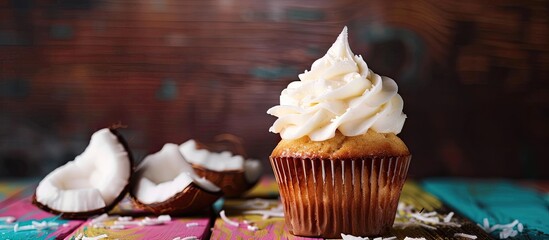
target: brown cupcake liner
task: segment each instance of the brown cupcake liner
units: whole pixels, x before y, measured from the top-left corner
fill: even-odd
[[[398,204],[399,197],[406,178],[411,156],[383,157],[376,157],[357,159],[332,160],[328,159],[306,159],[278,157],[270,158],[275,177],[278,184],[284,209],[285,221],[288,229],[292,234],[301,236],[331,238],[340,238],[341,233],[350,234],[357,236],[378,236],[388,231],[393,224]]]

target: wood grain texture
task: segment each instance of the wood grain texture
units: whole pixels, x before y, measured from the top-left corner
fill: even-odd
[[[209,211],[204,211],[201,215],[183,216],[173,216],[171,221],[165,224],[156,226],[136,226],[121,230],[117,230],[101,228],[95,228],[89,224],[91,220],[65,220],[57,216],[42,210],[32,204],[32,194],[37,185],[27,183],[27,187],[28,191],[11,192],[10,196],[0,203],[0,217],[5,216],[14,216],[21,226],[32,225],[32,221],[46,221],[58,223],[59,227],[55,229],[36,231],[26,231],[14,232],[13,229],[0,229],[0,239],[73,239],[80,234],[89,237],[107,234],[108,239],[172,239],[176,237],[185,237],[194,236],[200,239],[207,239],[210,233],[209,228],[213,225]],[[134,216],[138,221],[146,217],[154,218],[156,216],[138,209],[128,197],[125,197],[108,215],[130,216]],[[105,225],[108,227],[112,226],[114,219],[106,222]],[[1,183],[6,186],[11,186],[10,181]],[[186,227],[189,222],[192,226]],[[11,189],[15,187],[5,187]],[[17,183],[13,186],[19,186]]]
[[[405,111],[409,116],[402,135],[416,158],[416,167],[409,169],[414,176],[445,175],[476,176],[547,177],[548,162],[539,160],[545,156],[549,65],[549,48],[548,7],[544,1],[497,0],[492,2],[435,0],[362,1],[358,0],[320,1],[195,0],[129,1],[102,0],[60,1],[41,0],[37,1],[2,1],[0,7],[0,112],[2,123],[0,130],[0,176],[34,176],[42,174],[67,161],[83,147],[85,136],[97,129],[121,121],[128,126],[129,143],[139,154],[150,152],[168,142],[180,143],[193,137],[209,143],[219,133],[231,133],[241,137],[250,157],[265,160],[280,138],[267,130],[274,120],[264,112],[277,103],[281,91],[315,60],[323,55],[344,25],[349,25],[351,46],[355,54],[361,54],[375,72],[394,78],[405,101]],[[511,170],[498,162],[512,163],[518,159],[524,164]],[[508,109],[513,109],[516,114],[508,115]]]
[[[459,228],[455,227],[438,227],[434,231],[423,227],[393,228],[385,237],[397,236],[399,240],[405,237],[425,237],[429,239],[455,239],[452,234],[459,233],[475,234],[480,239],[492,239],[492,237],[479,228],[475,223],[463,217],[461,213],[478,221],[483,221],[478,217],[490,216],[491,224],[505,222],[516,218],[525,223],[526,235],[519,236],[514,239],[546,239],[542,228],[528,223],[547,224],[541,220],[543,210],[535,209],[540,203],[542,207],[544,202],[542,193],[513,184],[497,182],[489,182],[467,181],[468,185],[457,181],[430,181],[424,182],[420,185],[413,181],[407,181],[401,194],[400,202],[414,207],[415,211],[425,210],[425,212],[436,211],[443,216],[451,211],[457,212],[452,221],[463,225]],[[228,226],[224,221],[219,218],[212,221],[208,213],[198,216],[176,217],[168,224],[156,226],[139,227],[117,230],[94,228],[84,221],[66,221],[39,209],[32,205],[29,197],[32,192],[25,194],[17,193],[10,198],[16,200],[0,208],[0,216],[15,216],[22,226],[30,224],[33,220],[38,221],[50,221],[60,223],[59,227],[53,231],[46,231],[36,232],[27,231],[15,233],[10,229],[0,229],[0,238],[23,239],[51,239],[56,237],[69,239],[81,233],[87,236],[96,236],[107,233],[110,239],[171,239],[175,237],[196,236],[202,239],[209,237],[213,239],[305,239],[288,234],[283,218],[275,218],[263,219],[258,215],[243,214],[242,204],[248,201],[252,201],[256,198],[262,198],[269,202],[269,208],[277,206],[281,203],[277,200],[278,188],[273,179],[263,178],[257,186],[248,193],[248,199],[234,199],[225,201],[223,208],[230,219],[240,221],[248,220],[253,222],[260,230],[250,232],[245,225],[237,227]],[[144,212],[136,211],[130,200],[126,198],[113,210],[112,215],[132,215],[139,219],[150,215]],[[468,205],[470,200],[485,203],[480,205],[474,204],[477,208],[473,210],[476,215],[471,215],[471,209]],[[529,181],[528,186],[545,186],[544,182],[537,183]],[[187,223],[196,223],[197,226],[187,227]],[[428,191],[440,195],[440,199]],[[441,189],[445,189],[446,193],[441,195]],[[447,207],[444,203],[448,203],[452,208]],[[427,191],[421,186],[426,185]],[[509,209],[509,205],[516,206]],[[527,217],[523,218],[520,212]],[[112,221],[105,224],[111,225]]]
[[[528,187],[524,187],[509,181],[491,180],[480,180],[472,181],[464,179],[430,179],[422,182],[422,186],[427,190],[445,202],[446,205],[452,207],[471,220],[478,223],[483,224],[484,219],[488,220],[490,226],[497,224],[506,224],[517,220],[524,225],[524,231],[516,236],[516,239],[527,239],[540,240],[549,238],[549,211],[547,210],[548,202],[544,193]],[[492,236],[499,236],[499,231],[493,231]]]
[[[476,225],[476,223],[469,220],[456,212],[453,218],[453,222],[460,224],[462,227],[436,226],[437,230],[428,229],[424,227],[410,227],[402,229],[394,227],[387,236],[397,236],[399,240],[407,237],[424,237],[427,239],[456,239],[454,236],[455,233],[464,233],[477,236],[477,239],[493,239],[490,235]],[[401,195],[400,202],[414,207],[414,211],[418,212],[422,210],[426,212],[435,211],[441,215],[446,215],[453,210],[444,205],[438,198],[426,191],[415,182],[413,181],[407,181],[404,187]],[[403,222],[398,219],[394,222]]]

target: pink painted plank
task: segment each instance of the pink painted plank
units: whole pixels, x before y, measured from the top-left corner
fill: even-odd
[[[110,239],[172,239],[176,237],[181,237],[194,236],[200,239],[205,239],[209,234],[209,229],[213,224],[210,219],[211,213],[207,212],[201,216],[189,217],[178,217],[163,225],[153,226],[137,226],[121,230],[103,229],[97,229],[87,225],[91,220],[86,221],[82,220],[74,220],[70,221],[61,219],[56,216],[42,210],[38,208],[31,203],[31,196],[34,191],[34,185],[23,190],[11,191],[8,198],[0,203],[0,217],[5,216],[11,216],[16,218],[20,226],[32,225],[32,221],[48,221],[58,223],[59,227],[56,229],[50,229],[38,231],[20,231],[16,232],[12,229],[0,229],[0,239],[69,239],[76,236],[81,233],[85,236],[97,236],[103,234],[107,234]],[[124,198],[109,214],[111,215],[132,216],[142,216],[135,219],[142,219],[148,214],[136,208],[128,198]],[[106,226],[110,226],[114,221],[106,222]],[[192,226],[186,227],[189,222]],[[3,221],[0,224],[7,225]],[[148,216],[152,218],[157,216]]]
[[[111,239],[139,240],[144,239],[173,239],[180,236],[181,238],[193,236],[199,239],[206,239],[209,233],[209,229],[211,225],[209,218],[203,217],[177,217],[164,224],[153,226],[128,226],[124,229],[108,229],[114,225],[115,218],[104,222],[106,228],[101,228],[93,227],[90,220],[83,224],[74,232],[64,239],[70,239],[81,234],[88,237],[99,236],[105,234]],[[140,221],[145,217],[138,217],[132,220],[135,221]],[[148,216],[151,218],[155,218],[157,216]]]
[[[16,220],[20,227],[28,225],[32,225],[32,221],[41,221],[54,222],[60,225],[55,229],[49,229],[38,231],[34,230],[26,231],[20,231],[16,232],[12,229],[4,229],[0,230],[0,238],[5,239],[53,239],[62,238],[68,235],[81,225],[84,221],[72,220],[74,221],[63,220],[54,215],[44,211],[38,208],[32,204],[30,196],[27,196],[0,209],[0,216],[11,216],[16,218]]]
[[[199,216],[186,216],[176,217],[172,216],[172,220],[161,225],[149,226],[131,226],[127,225],[124,229],[109,229],[115,224],[116,218],[103,222],[105,228],[94,227],[91,223],[93,219],[89,220],[64,239],[70,239],[81,234],[88,237],[98,236],[104,234],[108,235],[108,239],[126,239],[130,240],[135,239],[172,239],[178,237],[182,238],[187,237],[194,236],[199,239],[206,239],[209,234],[209,228],[213,225],[210,219],[211,212],[205,212]],[[109,212],[109,216],[131,216],[135,218],[131,221],[140,221],[146,217],[152,218],[156,218],[157,216],[138,209],[127,196],[111,211]]]

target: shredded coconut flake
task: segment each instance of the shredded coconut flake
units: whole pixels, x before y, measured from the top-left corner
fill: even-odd
[[[433,226],[422,223],[417,223],[418,225],[432,230],[437,230],[437,228]]]
[[[92,228],[106,228],[106,225],[102,223],[96,223],[98,224],[94,224],[93,223]]]
[[[348,234],[350,235],[344,234],[342,233],[341,235],[343,239],[344,240],[371,240],[367,237],[359,237],[355,236]],[[371,239],[374,240],[393,240],[397,238],[393,236],[393,237],[384,238],[382,237],[378,237]]]
[[[189,237],[185,237],[180,240],[197,240],[199,239],[195,236],[187,236]]]
[[[412,213],[411,215],[412,217],[417,219],[418,220],[429,223],[438,223],[440,222],[438,218],[439,217],[427,217],[418,213]]]
[[[455,232],[454,237],[461,237],[471,239],[477,239],[477,236],[476,235],[472,235],[464,233],[456,233]]]
[[[225,211],[226,210],[222,210],[220,213],[220,216],[224,222],[225,221],[228,224],[232,226],[237,227],[239,226],[239,223],[231,220],[226,216]]]
[[[189,222],[191,223],[187,223],[186,225],[187,229],[189,227],[195,227],[200,225],[196,222]]]
[[[125,228],[125,226],[123,225],[113,225],[109,227],[109,229],[120,230],[126,229]]]
[[[496,231],[500,231],[498,235],[500,239],[506,239],[510,237],[516,237],[520,231],[521,233],[523,229],[523,225],[517,220],[516,219],[512,222],[508,224],[496,224],[490,227],[490,226],[489,222],[487,218],[483,218],[483,225],[477,224],[480,227],[485,231],[489,233],[495,232]],[[517,230],[513,229],[517,226]]]
[[[483,225],[484,223],[483,227],[484,225],[484,229],[489,229],[489,220],[486,218],[483,219]]]
[[[130,216],[121,216],[120,218],[119,216],[117,220],[120,221],[131,221],[134,219]]]
[[[369,239],[367,236],[366,238],[354,236],[352,235],[347,235],[342,233],[341,235],[343,239],[344,240],[369,240]]]
[[[103,234],[98,236],[93,237],[89,237],[85,236],[82,237],[82,240],[97,240],[101,239],[109,237],[108,236],[107,234]]]
[[[443,222],[447,223],[450,222],[454,214],[454,212],[450,212],[445,218],[444,216]]]
[[[94,218],[90,221],[89,225],[92,225],[97,223],[101,223],[110,219],[115,218],[113,217],[109,217],[109,215],[105,213],[101,215],[98,215],[100,216]]]
[[[146,217],[140,222],[141,224],[146,226],[161,225],[171,221],[171,217],[168,215],[161,215],[156,218],[152,218]]]
[[[430,212],[421,214],[425,217],[432,217],[437,215],[437,212],[434,211]]]
[[[159,216],[158,216],[157,220],[160,221],[166,222],[170,222],[171,220],[171,216],[169,215],[161,215]]]
[[[256,226],[248,225],[247,228],[249,231],[256,231],[260,229]]]
[[[17,231],[23,231],[36,230],[37,228],[35,226],[31,225],[28,225],[24,226],[18,227]]]
[[[83,233],[79,233],[75,238],[77,240],[81,240],[83,237],[84,236]]]
[[[16,218],[12,216],[3,216],[5,217],[0,217],[0,221],[3,221],[7,223],[14,223],[16,220]]]
[[[454,216],[454,212],[451,212],[445,216],[437,213],[436,211],[426,212],[418,211],[412,206],[407,205],[404,203],[400,202],[397,208],[397,212],[395,216],[395,222],[393,226],[403,229],[409,227],[421,227],[426,228],[432,230],[436,230],[437,226],[456,227],[461,227],[461,224],[452,221],[452,217]]]
[[[421,237],[419,238],[405,237],[404,240],[427,240],[425,238]]]

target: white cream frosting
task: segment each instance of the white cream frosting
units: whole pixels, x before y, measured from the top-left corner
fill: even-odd
[[[291,82],[282,92],[280,98],[280,105],[270,108],[266,113],[279,117],[269,130],[274,133],[279,133],[283,139],[296,139],[307,135],[314,141],[322,141],[334,137],[337,129],[345,136],[355,136],[364,134],[370,129],[380,133],[400,133],[406,118],[403,112],[403,100],[397,92],[398,87],[395,81],[387,77],[377,75],[370,69],[360,55],[354,55],[349,46],[348,41],[347,27],[345,27],[325,56],[315,61],[312,65],[310,70],[299,75],[300,81]]]

